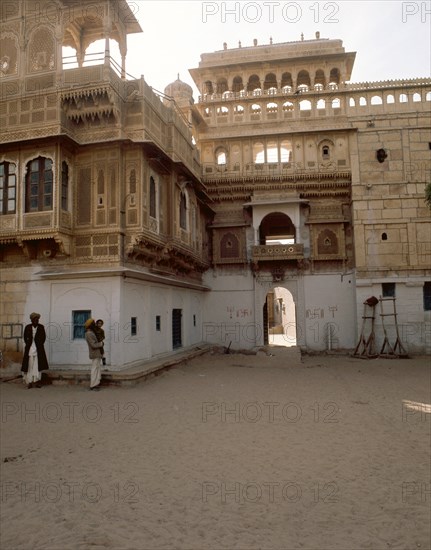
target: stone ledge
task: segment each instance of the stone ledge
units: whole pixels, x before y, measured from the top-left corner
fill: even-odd
[[[163,371],[211,351],[213,346],[206,344],[202,344],[189,347],[162,357],[148,360],[127,369],[116,371],[102,370],[101,386],[121,386],[134,385],[151,377],[162,373]],[[73,368],[61,369],[52,368],[43,372],[43,385],[89,385],[90,381],[90,364],[86,370]],[[12,376],[3,378],[3,382],[21,379],[21,372],[15,372]]]

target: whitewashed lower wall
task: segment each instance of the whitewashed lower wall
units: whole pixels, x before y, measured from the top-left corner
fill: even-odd
[[[223,275],[223,271],[207,274],[206,283],[213,288],[210,294],[205,295],[205,319],[203,325],[203,340],[216,344],[227,345],[231,344],[231,349],[248,349],[264,344],[263,308],[267,293],[275,288],[280,287],[287,289],[292,296],[295,303],[296,317],[287,322],[295,324],[297,345],[307,351],[324,351],[329,348],[350,350],[355,347],[356,331],[356,307],[354,275],[324,274],[302,276],[274,283],[270,277],[258,279],[254,279],[252,274],[246,272],[236,275],[229,274]]]
[[[105,341],[105,353],[110,370],[118,370],[162,354],[172,352],[172,309],[177,308],[182,310],[182,347],[188,347],[202,342],[202,306],[203,300],[201,291],[127,279],[115,276],[101,278],[50,280],[29,282],[26,288],[27,296],[23,315],[19,316],[23,324],[30,322],[25,317],[33,311],[41,312],[41,323],[45,326],[47,333],[46,351],[51,368],[88,368],[90,363],[87,344],[84,339],[73,339],[72,312],[78,310],[90,310],[94,319],[104,319]],[[131,334],[132,318],[136,318],[136,335]],[[156,318],[160,316],[160,331],[156,326]]]
[[[398,333],[403,347],[408,354],[414,355],[431,354],[431,311],[424,311],[423,289],[425,278],[396,278],[372,281],[368,279],[361,279],[357,281],[357,304],[358,326],[358,339],[361,329],[364,306],[363,302],[371,296],[378,298],[382,295],[382,282],[395,282],[395,304],[397,316]],[[385,339],[380,304],[375,307],[375,337],[377,354],[381,351]],[[394,347],[397,337],[397,333],[394,316],[384,317],[384,324],[390,345]],[[383,306],[383,313],[393,312],[392,301],[384,301]],[[366,339],[369,334],[369,324],[366,324]],[[384,352],[387,353],[389,349],[386,345]]]

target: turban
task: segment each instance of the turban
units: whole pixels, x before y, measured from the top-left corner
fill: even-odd
[[[93,323],[94,325],[94,319],[91,318],[89,319],[84,323],[84,326],[87,330]]]
[[[31,313],[29,317],[30,317],[30,320],[33,320],[34,318],[38,318],[38,319],[42,316],[38,313],[32,312],[34,313]]]

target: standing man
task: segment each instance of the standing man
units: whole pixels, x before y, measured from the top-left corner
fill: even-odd
[[[94,319],[90,318],[85,322],[84,326],[86,330],[85,337],[89,350],[89,357],[92,361],[90,383],[90,390],[94,390],[98,391],[100,389],[101,373],[101,365],[103,342],[99,342],[96,335],[96,325]]]
[[[105,332],[103,328],[104,322],[101,318],[96,321],[96,325],[95,330],[96,336],[99,342],[103,342],[104,344],[105,336]],[[102,363],[105,367],[106,361],[104,349],[104,345],[101,349],[102,359]]]
[[[45,328],[39,321],[41,314],[33,312],[30,315],[31,324],[26,325],[23,338],[25,343],[25,347],[21,371],[22,371],[24,383],[26,383],[28,389],[35,387],[39,388],[42,387],[41,378],[41,371],[49,369],[48,363],[44,347],[46,336]]]

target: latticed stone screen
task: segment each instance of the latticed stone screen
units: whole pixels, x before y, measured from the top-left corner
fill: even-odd
[[[119,251],[118,236],[117,234],[99,234],[101,235],[85,236],[77,236],[75,243],[75,249],[76,257],[82,258],[87,257],[104,257],[117,256]]]
[[[55,68],[55,47],[54,38],[50,31],[46,29],[38,29],[33,35],[30,42],[28,60],[29,66],[28,68],[29,72],[37,72],[51,70]]]
[[[77,223],[82,225],[85,224],[89,224],[91,221],[91,168],[82,168],[79,172],[79,176],[77,188]]]

